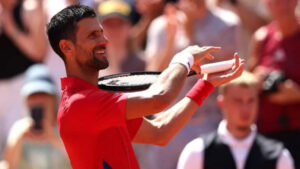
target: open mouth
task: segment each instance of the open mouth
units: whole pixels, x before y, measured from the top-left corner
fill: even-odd
[[[106,52],[106,47],[104,46],[101,46],[94,48],[94,53],[97,55],[104,55]]]

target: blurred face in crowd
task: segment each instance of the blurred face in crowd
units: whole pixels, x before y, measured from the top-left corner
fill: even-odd
[[[41,123],[43,128],[45,128],[47,126],[53,126],[56,122],[57,103],[56,96],[44,93],[36,93],[31,95],[26,98],[26,103],[27,107],[31,113],[39,111],[37,112],[41,114],[42,114]]]
[[[296,5],[297,7],[298,0],[265,0],[266,6],[268,7],[269,11],[274,18],[275,19],[284,19],[288,17],[294,17],[295,13]]]
[[[117,17],[113,17],[103,20],[102,23],[103,28],[105,31],[105,36],[109,39],[110,45],[113,45],[126,44],[129,36],[129,34],[131,27],[130,21]]]
[[[17,1],[18,0],[0,0],[0,4],[5,8],[11,9],[12,8],[16,5]]]
[[[79,3],[79,0],[67,0],[67,3],[70,4],[75,4]]]
[[[224,94],[219,96],[218,98],[218,102],[222,111],[224,112],[224,117],[227,121],[228,127],[230,126],[231,127],[240,130],[249,130],[251,125],[255,122],[257,116],[258,106],[258,96],[257,89],[253,86],[243,86],[235,84],[228,86],[224,92]]]
[[[207,9],[206,4],[206,0],[179,0],[179,7],[182,11],[190,13],[194,15],[196,15],[201,12],[206,10]]]
[[[81,20],[77,23],[76,42],[74,43],[70,41],[68,45],[65,47],[64,51],[70,55],[69,60],[71,60],[81,67],[81,69],[85,70],[89,70],[96,71],[107,68],[109,64],[107,59],[106,52],[106,46],[108,42],[104,34],[102,27],[98,21],[96,17],[88,17],[90,18],[85,18]]]

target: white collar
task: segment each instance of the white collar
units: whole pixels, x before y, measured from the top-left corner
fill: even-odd
[[[248,136],[243,139],[237,139],[228,131],[227,126],[227,122],[226,120],[222,120],[219,125],[217,132],[220,137],[220,138],[223,142],[229,146],[249,148],[251,147],[257,133],[257,129],[255,124],[254,123],[251,127],[251,132]]]

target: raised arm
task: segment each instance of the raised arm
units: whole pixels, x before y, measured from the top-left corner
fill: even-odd
[[[215,52],[221,49],[217,47],[206,47],[190,46],[185,49],[177,54],[171,62],[170,66],[161,74],[156,82],[150,86],[150,88],[146,90],[141,92],[133,93],[129,94],[126,107],[126,118],[131,119],[141,117],[148,115],[157,113],[163,111],[166,107],[170,105],[177,96],[183,85],[186,78],[188,72],[187,68],[193,66],[187,61],[194,58],[194,65],[197,65],[202,59],[206,58],[213,59],[209,52]]]
[[[30,10],[27,4],[23,6],[25,6],[22,12],[22,20],[27,30],[27,33],[19,29],[14,21],[13,16],[13,11],[5,11],[1,14],[3,15],[1,19],[4,24],[3,29],[7,34],[19,48],[33,60],[38,62],[43,61],[47,51],[47,40],[44,28],[47,20],[47,16],[42,1],[34,0],[31,5]]]
[[[145,119],[144,120],[139,130],[134,139],[134,142],[139,143],[161,145],[166,145],[185,125],[189,121],[193,114],[196,110],[201,104],[204,99],[212,92],[213,88],[230,81],[240,76],[242,72],[244,67],[244,63],[239,64],[239,61],[237,55],[235,55],[236,61],[234,68],[232,70],[216,74],[212,74],[205,77],[206,80],[199,80],[196,84],[190,91],[185,98],[170,108],[153,120],[149,120]]]

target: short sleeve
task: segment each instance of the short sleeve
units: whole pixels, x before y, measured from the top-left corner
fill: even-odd
[[[290,153],[287,149],[284,149],[277,162],[277,164],[276,169],[294,169],[294,164],[293,159]]]
[[[144,118],[135,118],[137,119],[132,119],[127,121],[127,126],[128,132],[130,136],[130,139],[133,140],[142,123],[143,119]]]

